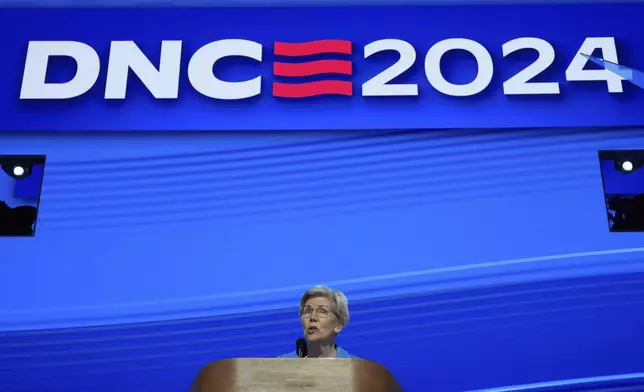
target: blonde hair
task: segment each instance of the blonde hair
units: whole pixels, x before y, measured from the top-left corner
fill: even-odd
[[[322,285],[318,285],[307,291],[301,297],[299,308],[299,313],[301,317],[306,302],[313,297],[326,297],[331,303],[331,309],[338,319],[343,327],[347,325],[349,321],[349,317],[348,300],[345,294],[341,292]]]

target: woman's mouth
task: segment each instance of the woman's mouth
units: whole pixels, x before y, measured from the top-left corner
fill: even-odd
[[[307,330],[308,334],[312,334],[316,332],[317,332],[318,328],[316,327],[308,327]]]

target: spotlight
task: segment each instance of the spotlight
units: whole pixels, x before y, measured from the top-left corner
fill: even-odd
[[[45,157],[36,155],[6,155],[4,156],[0,155],[0,168],[2,172],[16,180],[25,180],[31,177],[34,171],[34,167],[38,165],[44,167],[45,161]],[[41,172],[40,167],[36,167],[37,171]]]
[[[599,155],[600,161],[604,162],[611,161],[615,169],[623,174],[631,174],[642,168],[644,165],[644,149],[642,150],[609,150],[599,151]]]
[[[8,175],[16,179],[17,180],[21,180],[27,178],[31,173],[33,165],[32,164],[18,163],[3,163],[1,166],[3,171]]]
[[[14,166],[13,169],[13,174],[17,177],[22,177],[25,173],[26,172],[24,168],[21,166]]]
[[[616,169],[622,173],[626,174],[630,174],[637,170],[641,168],[644,162],[642,159],[637,159],[626,158],[622,159],[617,159],[614,161]]]
[[[44,156],[28,155],[6,155],[4,156],[0,156],[0,168],[7,175],[17,180],[23,180],[29,178],[32,174],[34,165],[44,165],[45,161]]]
[[[631,172],[634,168],[634,166],[632,162],[628,161],[625,161],[621,163],[621,167],[622,171],[627,172]]]

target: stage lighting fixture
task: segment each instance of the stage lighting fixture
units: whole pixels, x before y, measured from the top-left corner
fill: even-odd
[[[18,180],[24,179],[30,175],[32,170],[32,164],[16,163],[4,163],[1,165],[3,171],[8,175]]]
[[[599,152],[600,161],[610,161],[613,163],[616,170],[624,174],[631,174],[644,166],[644,150],[604,150]]]
[[[625,174],[629,174],[641,168],[644,162],[640,159],[634,160],[636,159],[615,159],[615,165],[616,169]]]
[[[24,175],[25,171],[25,169],[21,166],[14,166],[13,170],[13,174],[17,177],[21,177]]]

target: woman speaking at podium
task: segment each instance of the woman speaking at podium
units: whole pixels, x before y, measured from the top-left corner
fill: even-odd
[[[348,301],[346,295],[340,291],[331,289],[325,286],[317,286],[303,293],[300,301],[299,314],[306,340],[298,340],[297,349],[278,358],[355,358],[335,343],[336,337],[344,327],[348,324],[349,318]]]
[[[355,361],[332,360],[326,361],[287,361],[256,358],[240,358],[214,362],[202,369],[193,384],[191,392],[237,391],[279,391],[292,390],[329,391],[382,392],[403,392],[391,374],[384,366],[368,361],[361,360]],[[336,337],[349,322],[348,299],[342,292],[323,286],[316,286],[303,294],[300,301],[299,314],[305,337],[298,340],[296,351],[280,356],[280,358],[355,358],[335,343]]]

